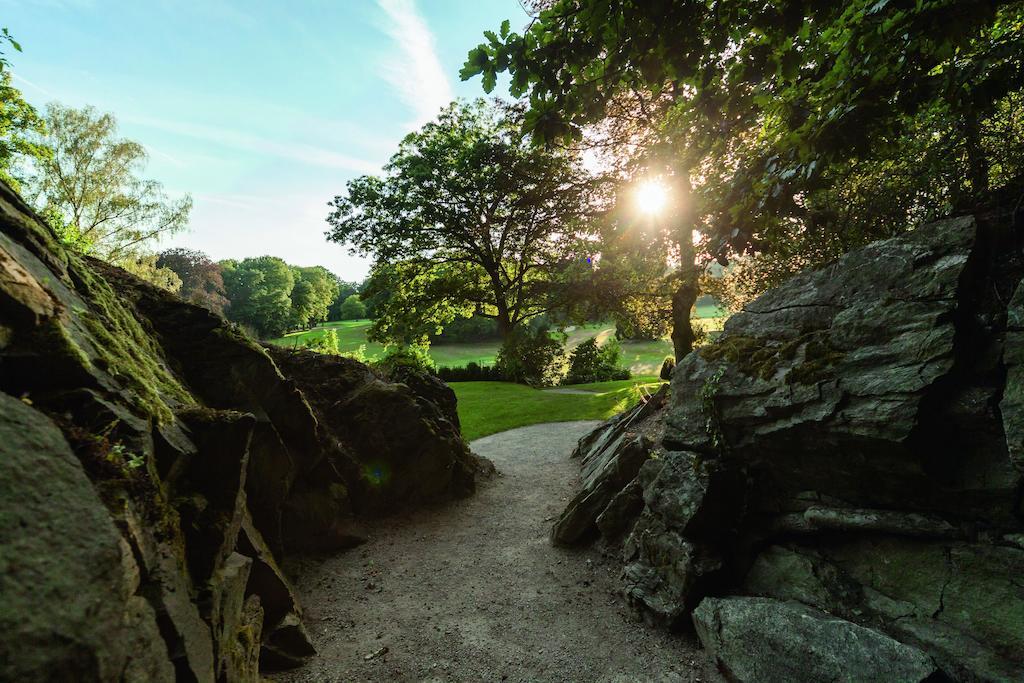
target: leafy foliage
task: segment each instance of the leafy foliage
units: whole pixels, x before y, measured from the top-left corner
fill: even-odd
[[[231,305],[228,310],[229,319],[249,326],[261,337],[279,336],[286,330],[290,320],[292,303],[291,296],[295,281],[292,269],[280,258],[269,256],[247,258],[239,262],[229,260],[220,262],[226,289]]]
[[[548,3],[522,35],[503,28],[469,53],[462,77],[482,76],[484,90],[494,88],[498,72],[510,72],[512,95],[529,97],[523,126],[539,141],[630,145],[635,167],[692,187],[693,226],[703,237],[698,253],[725,261],[744,252],[776,252],[775,265],[749,270],[757,289],[773,277],[824,261],[866,241],[889,235],[971,204],[990,189],[1019,179],[1024,171],[1024,139],[1020,134],[1020,100],[1024,77],[1024,2],[956,0],[857,0],[841,3],[813,3],[802,0],[655,3],[638,0],[556,0]],[[644,121],[643,130],[607,124],[611,121]]]
[[[373,366],[387,376],[391,374],[396,368],[410,368],[422,372],[434,374],[436,367],[434,361],[430,356],[426,346],[418,345],[409,345],[407,346],[397,346],[388,348],[384,355],[374,361]]]
[[[161,252],[156,261],[156,267],[170,269],[180,278],[181,286],[179,294],[185,300],[205,307],[218,314],[223,315],[229,303],[220,266],[201,251],[182,248],[175,248]]]
[[[563,339],[555,336],[549,328],[532,329],[527,326],[521,326],[506,338],[496,358],[495,367],[506,381],[521,383],[536,387],[557,385],[566,372],[566,357]]]
[[[0,49],[0,178],[16,189],[20,189],[25,177],[26,160],[39,159],[46,155],[47,149],[39,144],[39,138],[45,133],[45,123],[38,113],[23,97],[20,91],[12,85],[12,78],[9,70],[10,64],[4,51]],[[6,27],[0,30],[0,46],[8,45],[16,51],[21,52],[21,46],[11,35]]]
[[[46,108],[46,130],[37,143],[48,152],[36,159],[34,173],[25,183],[28,196],[44,214],[61,217],[61,227],[70,243],[81,246],[85,251],[117,265],[129,264],[149,254],[148,248],[155,240],[181,231],[186,227],[193,202],[188,195],[173,201],[164,194],[161,183],[139,177],[146,161],[146,152],[138,142],[118,138],[116,121],[111,114],[101,114],[91,107],[75,109],[51,102]]]
[[[339,312],[339,320],[354,320],[366,318],[366,307],[363,303],[358,294],[352,294],[345,299],[340,307]]]
[[[596,337],[591,337],[578,345],[571,353],[569,359],[569,369],[562,383],[567,385],[630,379],[631,374],[628,368],[621,367],[621,349],[617,342],[614,338],[610,339],[603,345],[598,344]]]
[[[349,181],[346,194],[333,199],[328,239],[350,245],[353,252],[374,257],[375,267],[362,296],[375,299],[376,319],[370,338],[401,343],[420,343],[457,317],[481,316],[494,319],[505,336],[520,323],[568,302],[566,282],[587,271],[586,256],[590,249],[586,219],[600,199],[600,184],[583,169],[577,154],[533,147],[520,131],[518,112],[477,103],[455,103],[443,111],[437,120],[408,136],[388,163],[383,177],[365,176]]]

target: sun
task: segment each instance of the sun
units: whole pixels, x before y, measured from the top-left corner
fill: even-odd
[[[635,187],[634,198],[636,203],[637,209],[641,212],[652,216],[663,212],[668,203],[668,188],[662,183],[656,180],[643,180]]]

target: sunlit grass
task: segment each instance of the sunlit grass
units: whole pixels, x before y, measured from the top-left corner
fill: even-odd
[[[650,393],[657,390],[662,382],[648,378],[575,386],[593,391],[593,395],[553,393],[516,384],[500,382],[463,382],[450,384],[458,398],[458,409],[464,437],[471,441],[488,435],[527,425],[582,420],[604,420],[624,410],[639,400],[643,392]]]

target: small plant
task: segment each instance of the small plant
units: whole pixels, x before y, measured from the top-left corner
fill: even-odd
[[[717,369],[713,375],[707,379],[700,392],[702,410],[705,417],[705,430],[710,438],[712,447],[719,452],[725,449],[726,443],[721,427],[720,415],[716,401],[720,383],[727,367],[723,365]]]
[[[429,354],[428,347],[423,345],[409,345],[407,346],[389,347],[382,356],[373,363],[373,367],[385,375],[389,375],[392,371],[398,368],[411,368],[424,373],[435,374],[436,366]]]
[[[309,349],[321,353],[336,355],[340,354],[337,332],[333,329],[329,329],[322,334],[316,336],[306,341],[304,346]]]
[[[358,348],[353,351],[339,353],[340,356],[352,359],[365,364],[368,363],[368,358],[366,352],[366,344],[361,344]]]

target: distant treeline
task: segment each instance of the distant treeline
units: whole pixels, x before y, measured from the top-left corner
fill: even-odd
[[[277,337],[288,331],[306,329],[330,320],[349,320],[371,317],[375,301],[372,297],[364,301],[360,296],[362,283],[345,281],[322,266],[302,267],[288,264],[278,257],[266,256],[216,262],[201,251],[177,248],[158,254],[157,267],[171,269],[181,280],[180,297],[201,305],[242,325],[261,338]]]

